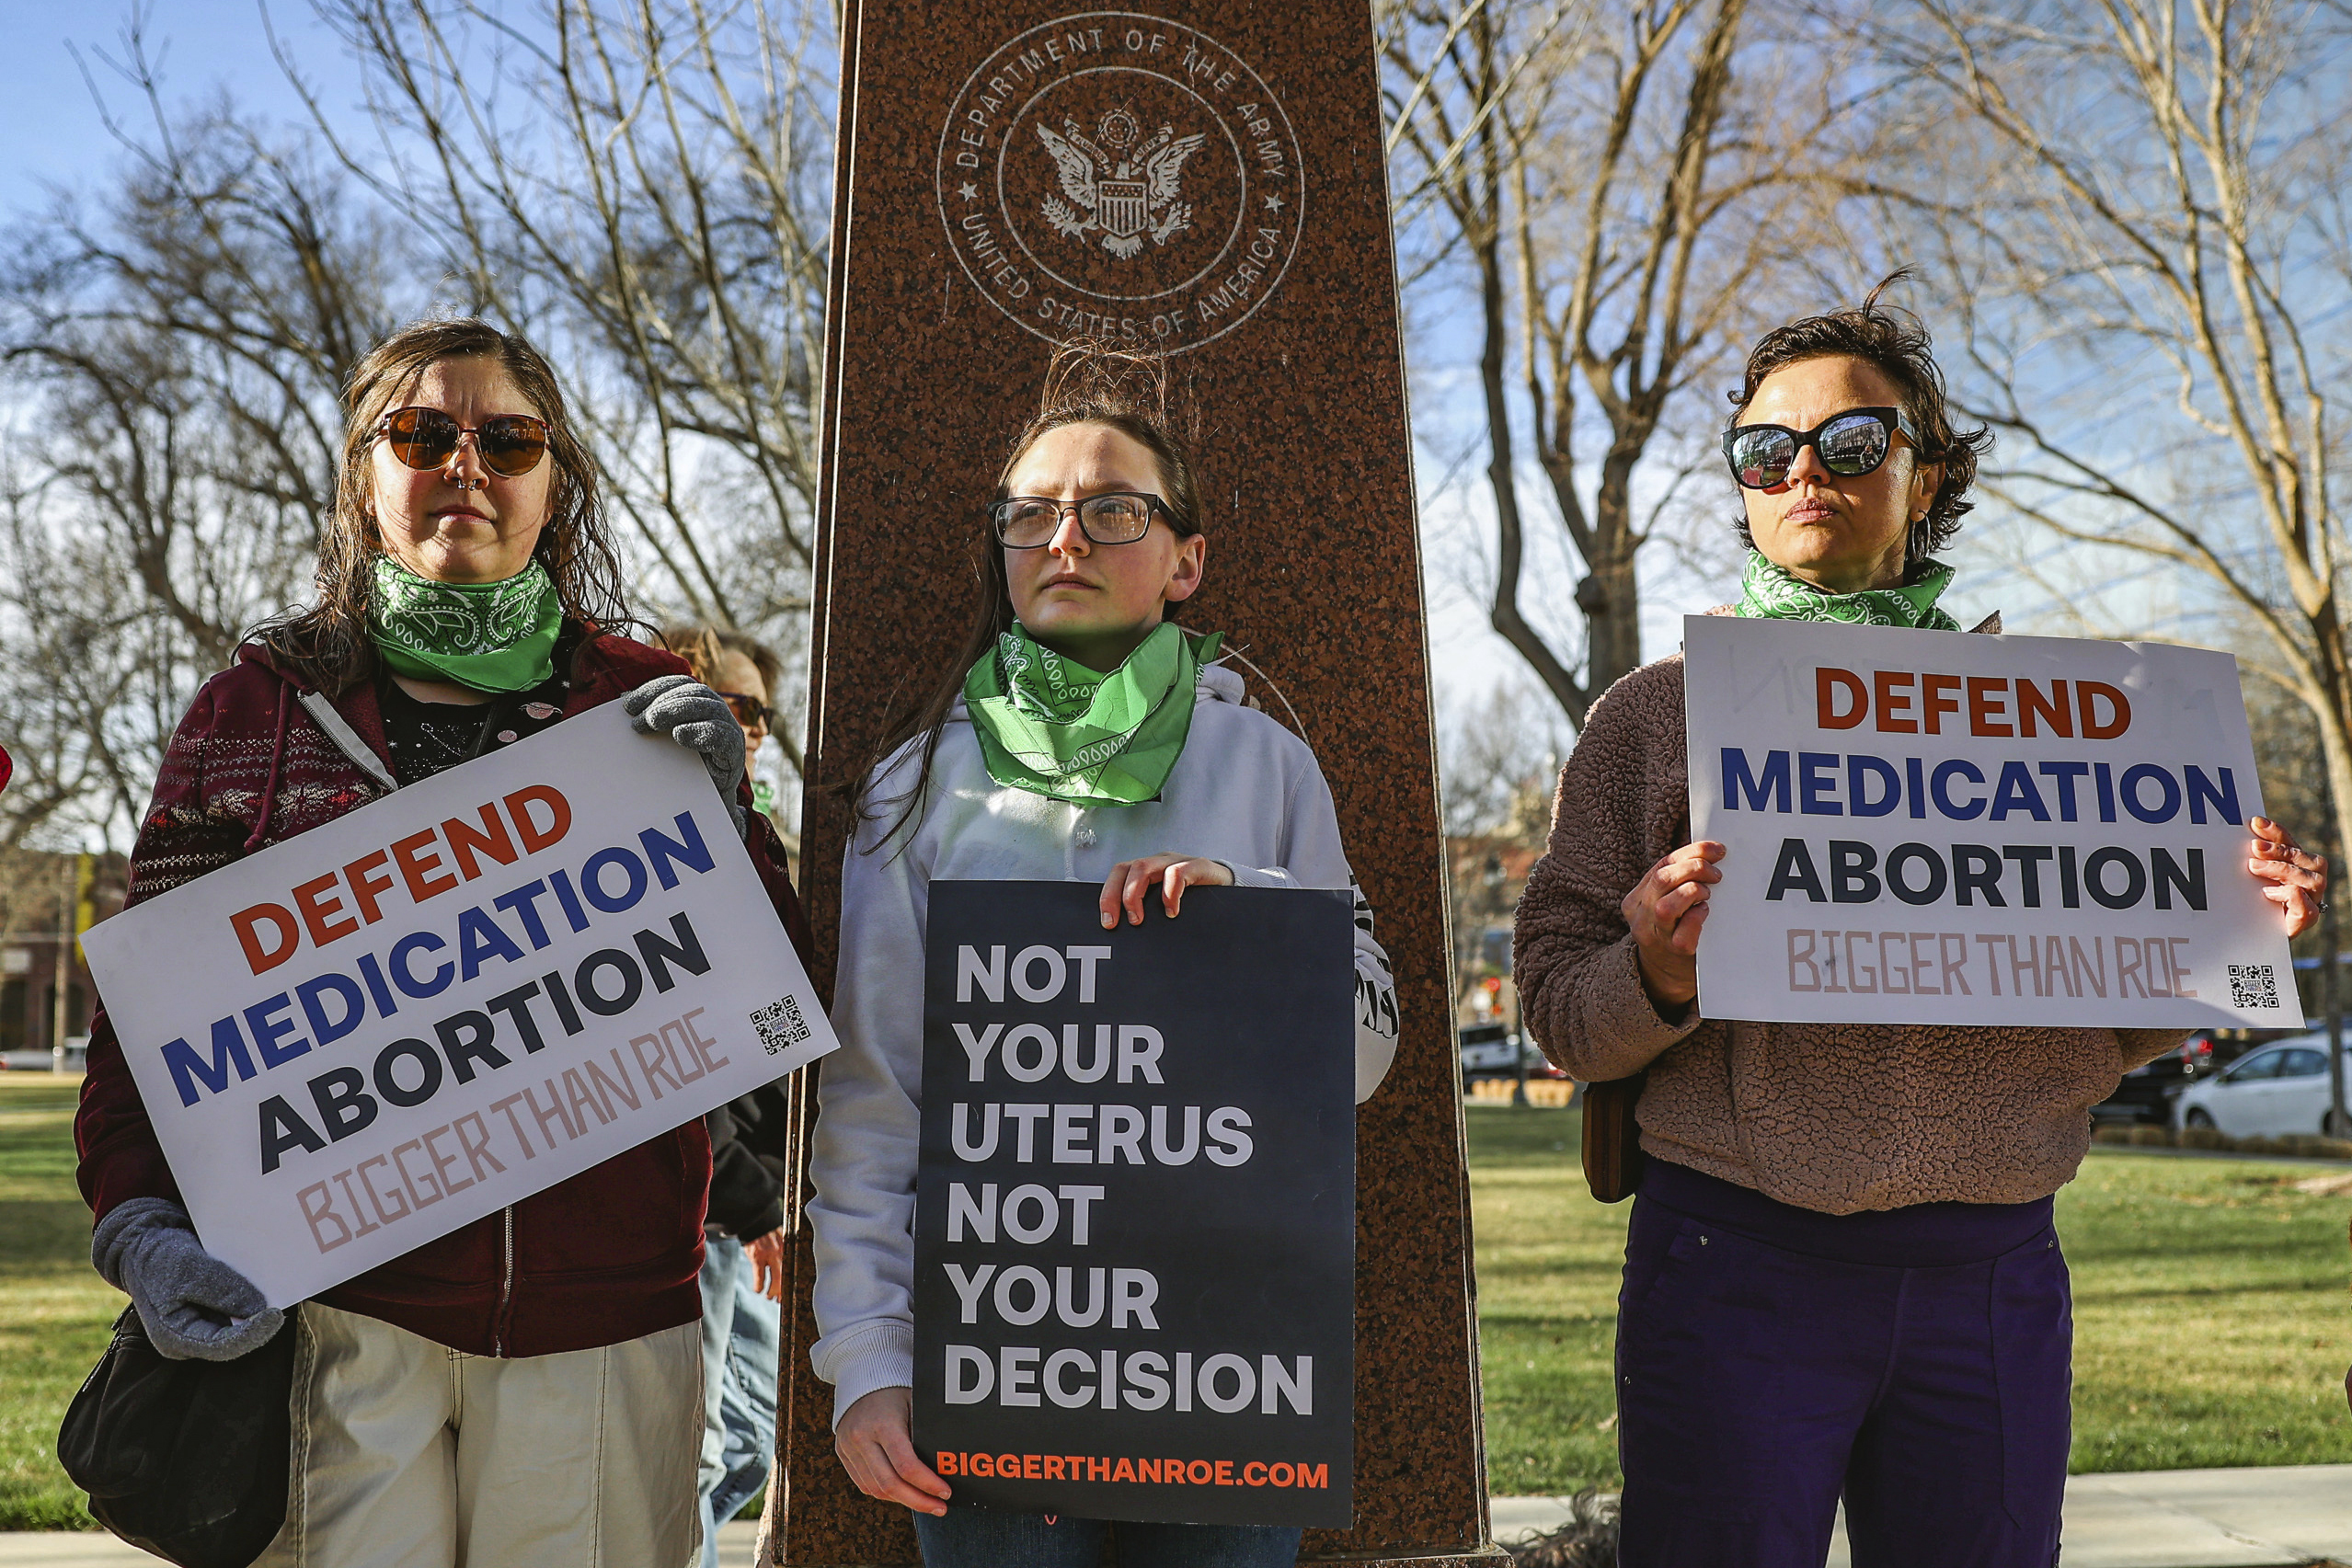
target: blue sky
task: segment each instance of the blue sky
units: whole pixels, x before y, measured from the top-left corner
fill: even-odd
[[[0,170],[0,202],[13,214],[46,206],[45,183],[71,187],[98,178],[123,154],[109,134],[90,85],[93,80],[118,118],[144,117],[145,108],[132,86],[101,59],[125,60],[131,6],[112,0],[0,0],[0,17],[11,48],[0,52],[0,129],[8,155]],[[224,88],[240,101],[292,121],[304,112],[271,55],[258,0],[148,0],[143,29],[150,60],[160,60],[166,91],[176,102],[200,102]],[[330,96],[350,100],[352,77],[332,37],[316,23],[305,0],[272,0],[270,22],[293,46],[308,74]]]

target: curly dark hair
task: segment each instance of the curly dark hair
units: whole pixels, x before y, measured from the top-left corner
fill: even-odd
[[[1736,425],[1764,379],[1776,371],[1799,361],[1826,357],[1851,357],[1869,362],[1895,383],[1901,406],[1921,436],[1920,464],[1943,464],[1943,475],[1925,515],[1911,525],[1906,549],[1906,564],[1917,564],[1947,545],[1974,503],[1966,498],[1994,437],[1988,427],[1956,429],[1950,419],[1944,377],[1933,356],[1930,334],[1916,315],[1898,306],[1880,304],[1887,288],[1912,276],[1905,268],[1882,280],[1858,305],[1803,318],[1773,329],[1756,342],[1746,362],[1743,386],[1727,395],[1733,407],[1727,426]],[[1743,544],[1755,547],[1743,512],[1736,525]]]

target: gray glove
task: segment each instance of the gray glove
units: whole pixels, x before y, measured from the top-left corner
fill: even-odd
[[[743,732],[729,705],[714,691],[685,675],[671,674],[645,682],[625,700],[624,708],[640,734],[666,733],[672,740],[698,753],[733,820],[739,838],[748,830],[748,815],[735,798],[738,783],[743,778],[746,750]]]
[[[98,1274],[130,1296],[156,1351],[171,1359],[233,1360],[268,1344],[283,1323],[283,1312],[269,1306],[259,1289],[237,1271],[204,1250],[184,1208],[162,1197],[138,1197],[119,1204],[98,1221],[93,1236],[92,1258]]]

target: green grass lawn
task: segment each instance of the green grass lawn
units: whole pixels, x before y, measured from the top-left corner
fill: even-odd
[[[2059,1200],[2059,1224],[2075,1276],[2077,1335],[2076,1471],[2352,1461],[2352,1428],[2340,1385],[2352,1351],[2352,1257],[2345,1244],[2352,1196],[2313,1196],[2292,1190],[2312,1169],[2098,1152]],[[1575,1113],[1481,1106],[1469,1110],[1490,1478],[1497,1494],[1553,1494],[1617,1484],[1610,1359],[1627,1205],[1597,1205],[1582,1185]],[[88,1269],[88,1215],[73,1185],[70,1121],[75,1081],[0,1074],[0,1529],[91,1528],[54,1458],[55,1428],[66,1402],[100,1352],[123,1299]]]
[[[2059,1225],[2073,1275],[2077,1336],[2073,1469],[2076,1472],[2352,1461],[2352,1428],[2342,1383],[2352,1351],[2352,1254],[2346,1246],[2352,1196],[2315,1196],[2293,1189],[2313,1168],[2109,1153],[2099,1150],[2058,1200]],[[1611,1371],[1614,1306],[1629,1204],[1603,1207],[1589,1196],[1581,1176],[1576,1113],[1480,1106],[1468,1110],[1490,1484],[1496,1494],[1562,1494],[1618,1484]]]
[[[65,1406],[104,1348],[124,1298],[98,1278],[88,1264],[90,1217],[74,1185],[71,1118],[80,1079],[33,1073],[0,1073],[0,1529],[94,1528],[77,1493],[65,1479],[55,1459],[56,1430]]]

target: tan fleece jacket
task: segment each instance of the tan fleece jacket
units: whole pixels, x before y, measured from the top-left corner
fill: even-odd
[[[1682,663],[1679,654],[1628,674],[1594,705],[1560,781],[1547,852],[1532,873],[1516,916],[1515,968],[1523,1024],[1553,1060],[1580,1081],[1607,1081],[1651,1069],[1636,1114],[1646,1151],[1800,1207],[1836,1215],[1935,1201],[2024,1202],[2050,1194],[2072,1177],[2089,1145],[2089,1107],[2113,1092],[2122,1073],[2176,1045],[2184,1031],[1771,1024],[1699,1018],[1694,1005],[1679,1024],[1663,1020],[1645,991],[1620,900],[1645,872],[1690,838]]]

